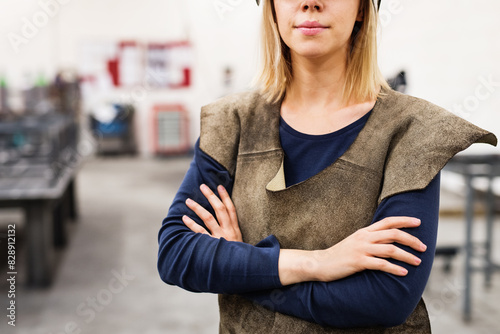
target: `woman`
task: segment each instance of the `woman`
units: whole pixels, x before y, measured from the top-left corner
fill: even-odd
[[[476,142],[496,144],[495,136],[428,102],[392,91],[380,73],[376,60],[376,4],[369,0],[265,0],[263,6],[263,66],[257,91],[228,96],[202,109],[200,138],[196,145],[195,157],[160,229],[158,267],[163,280],[191,291],[219,293],[220,333],[430,333],[429,319],[421,297],[431,270],[436,241],[439,199],[439,172],[453,155]]]

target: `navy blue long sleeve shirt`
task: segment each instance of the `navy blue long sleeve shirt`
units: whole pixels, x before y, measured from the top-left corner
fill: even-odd
[[[278,273],[279,241],[271,235],[254,246],[239,242],[231,242],[192,232],[183,223],[181,218],[185,213],[204,227],[203,223],[184,203],[189,196],[213,213],[211,206],[199,190],[199,185],[204,183],[214,190],[221,183],[230,193],[233,180],[225,169],[200,149],[197,143],[193,161],[160,229],[158,267],[161,278],[167,283],[174,284],[191,291],[236,294],[240,294],[251,300],[275,311],[294,316],[323,325],[336,327],[393,326],[403,323],[414,309],[421,297],[429,276],[435,251],[439,204],[439,175],[423,190],[398,194],[386,199],[379,205],[373,218],[372,223],[391,216],[408,216],[420,218],[422,223],[419,227],[405,230],[427,244],[426,252],[420,253],[404,246],[399,246],[422,259],[420,266],[413,266],[394,260],[389,260],[406,268],[409,273],[403,278],[379,271],[366,270],[337,281],[327,282],[306,282],[289,286],[281,286]],[[357,136],[369,117],[369,113],[357,121],[338,131],[325,135],[316,136],[299,133],[281,120],[280,137],[285,156],[285,179],[288,186],[305,180],[331,164],[347,150]]]

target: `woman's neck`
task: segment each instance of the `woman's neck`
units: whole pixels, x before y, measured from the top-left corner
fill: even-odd
[[[345,59],[330,56],[326,59],[309,59],[302,57],[292,57],[293,71],[293,80],[287,89],[286,94],[281,106],[281,115],[289,125],[297,131],[313,135],[329,133],[340,129],[350,124],[360,118],[373,108],[375,101],[357,101],[345,103],[342,95],[345,82]]]
[[[286,98],[287,102],[299,109],[307,108],[309,110],[333,110],[340,109],[345,106],[342,97],[342,93],[345,82],[346,59],[345,55],[337,54],[339,55],[311,59],[303,57],[292,55],[293,80],[287,89]]]

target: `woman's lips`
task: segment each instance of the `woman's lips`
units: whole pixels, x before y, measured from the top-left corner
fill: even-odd
[[[296,28],[303,34],[309,36],[316,35],[327,29],[328,28],[313,28],[301,27]]]
[[[317,22],[313,21],[306,21],[296,27],[302,34],[309,36],[316,35],[329,28],[326,26],[324,26]]]

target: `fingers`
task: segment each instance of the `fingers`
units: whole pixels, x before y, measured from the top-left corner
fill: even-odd
[[[399,230],[401,228],[414,228],[419,226],[421,222],[418,218],[408,217],[388,217],[367,227],[366,230],[374,233],[370,233],[371,241],[375,243],[391,243],[396,242],[400,244],[408,246],[419,252],[423,252],[428,248],[419,239],[406,232]]]
[[[229,215],[230,221],[232,225],[238,225],[238,220],[237,216],[236,209],[228,193],[225,188],[221,185],[219,185],[217,190],[227,211]]]
[[[408,272],[405,268],[401,267],[381,258],[371,257],[372,258],[368,258],[366,265],[365,265],[367,269],[372,270],[377,270],[382,271],[393,274],[397,276],[405,276],[409,273]]]
[[[186,199],[186,205],[204,222],[206,226],[210,231],[213,234],[219,231],[220,227],[218,223],[215,219],[212,214],[196,202],[190,199]]]
[[[222,185],[218,187],[219,198],[207,185],[201,184],[200,189],[209,202],[215,213],[216,218],[206,209],[198,203],[190,199],[186,199],[186,204],[204,223],[209,232],[200,230],[198,227],[193,225],[192,223],[197,224],[188,217],[183,217],[184,223],[193,231],[200,233],[206,233],[217,238],[223,238],[229,241],[243,241],[237,218],[236,210],[228,193]]]
[[[218,196],[214,194],[212,190],[206,185],[202,184],[200,187],[200,189],[203,194],[207,199],[214,210],[217,218],[218,223],[222,226],[230,223],[229,220],[230,219],[225,203],[221,202]]]
[[[396,229],[377,231],[371,234],[372,239],[374,243],[378,243],[387,244],[396,242],[397,243],[408,246],[419,252],[424,252],[428,247],[424,244],[417,238],[406,232]]]
[[[208,231],[198,224],[192,219],[187,216],[183,215],[182,220],[187,227],[192,231],[196,233],[209,234]]]
[[[417,266],[421,264],[421,259],[414,255],[394,245],[388,244],[374,244],[369,251],[373,256],[380,258],[389,258],[403,262],[404,262],[410,265]]]
[[[396,228],[412,228],[416,227],[420,225],[420,219],[411,217],[388,217],[371,225],[367,229],[370,231],[375,231],[391,229]]]

